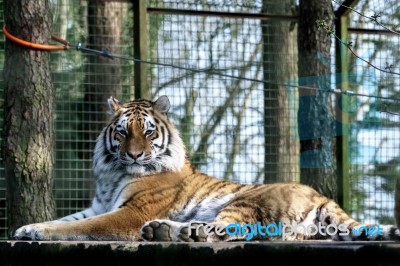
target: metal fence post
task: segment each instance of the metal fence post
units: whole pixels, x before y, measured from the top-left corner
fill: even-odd
[[[337,145],[336,149],[337,165],[337,198],[340,205],[344,210],[349,211],[350,207],[350,195],[349,164],[348,131],[350,125],[346,106],[347,102],[344,98],[340,97],[337,103],[336,113],[337,129]],[[347,49],[339,40],[336,40],[335,50],[336,66],[336,83],[339,88],[344,91],[349,89],[349,75]],[[347,29],[349,9],[340,7],[336,13],[335,31],[340,40],[345,41],[348,37],[348,33]],[[357,1],[348,1],[353,7]]]

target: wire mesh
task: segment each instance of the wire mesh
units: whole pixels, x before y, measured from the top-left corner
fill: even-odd
[[[52,75],[56,96],[56,160],[54,190],[57,207],[57,216],[62,217],[88,207],[94,194],[94,179],[91,168],[91,158],[97,136],[106,123],[107,117],[107,98],[113,96],[121,100],[133,98],[133,63],[125,60],[98,57],[74,51],[68,53],[62,52],[52,54],[51,62],[53,71]],[[84,1],[63,1],[56,5],[58,15],[54,27],[74,46],[80,43],[82,47],[101,50],[107,48],[113,54],[124,54],[131,57],[133,42],[130,34],[133,17],[130,4],[109,2],[97,5]],[[80,18],[82,17],[87,18],[86,22]],[[67,24],[68,28],[61,32]]]
[[[296,110],[295,99],[288,98],[285,85],[280,86],[281,93],[273,93],[278,89],[261,81],[266,79],[277,81],[270,73],[277,72],[277,68],[290,70],[295,74],[297,61],[295,45],[296,39],[295,33],[290,39],[279,34],[279,29],[286,28],[288,32],[296,32],[290,20],[279,23],[264,22],[259,19],[246,18],[246,13],[242,13],[243,18],[230,18],[229,14],[223,17],[213,14],[201,15],[176,15],[172,9],[189,8],[193,3],[187,2],[171,1],[160,3],[152,0],[148,8],[162,7],[168,11],[162,17],[157,13],[150,13],[149,20],[154,22],[150,26],[150,33],[152,28],[159,27],[156,35],[149,38],[160,40],[154,50],[153,60],[188,68],[208,70],[200,73],[168,68],[161,66],[152,66],[150,79],[153,85],[153,94],[170,94],[174,104],[174,115],[184,137],[194,164],[208,174],[221,178],[248,183],[263,183],[272,181],[271,175],[290,176],[286,179],[296,180],[298,176],[298,155],[294,150],[281,161],[287,165],[278,170],[275,164],[278,156],[277,144],[278,138],[287,139],[292,142],[296,140],[294,116]],[[219,2],[201,7],[192,7],[196,10],[204,10],[221,12],[225,11],[236,12],[242,11],[261,12],[262,5],[245,6],[239,2],[228,7]],[[274,126],[278,126],[277,115],[278,111],[285,111],[286,116],[281,114],[280,120],[286,120],[287,128],[282,132],[274,132]],[[264,102],[271,103],[277,100],[277,96],[281,98],[282,103],[286,108],[279,109],[271,105],[264,107]],[[286,84],[292,77],[289,73],[282,73],[279,82]],[[276,63],[278,51],[282,52],[282,47],[286,48],[285,52],[286,58]],[[263,147],[266,140],[270,143],[269,159],[265,160],[266,156]],[[269,45],[262,46],[264,38]],[[266,120],[270,121],[269,126],[264,126]],[[240,78],[254,79],[259,81],[244,80]],[[226,77],[227,75],[238,77],[238,79]],[[271,64],[263,64],[263,59]],[[265,129],[269,132],[266,138]],[[292,15],[282,13],[279,15]]]
[[[358,144],[354,149],[354,162],[351,166],[352,184],[355,188],[356,196],[351,198],[361,201],[357,205],[363,206],[363,208],[357,206],[356,210],[361,213],[361,217],[369,216],[369,219],[378,219],[381,223],[385,222],[392,217],[394,190],[395,181],[398,175],[398,171],[399,145],[398,139],[400,136],[399,129],[398,114],[387,113],[386,103],[383,101],[379,101],[364,97],[360,99],[359,106],[366,105],[370,108],[360,108],[359,118],[354,124],[352,128],[353,131],[352,140]],[[358,90],[366,90],[374,94],[379,94],[394,93],[388,91],[388,84],[378,75],[368,74],[363,76],[363,86]],[[382,58],[373,60],[378,63]],[[375,49],[373,46],[364,49]],[[399,105],[399,101],[395,101],[395,105]],[[387,104],[392,105],[393,101]],[[398,79],[394,82],[398,83]]]
[[[350,60],[350,72],[354,77],[353,90],[370,95],[384,96],[392,100],[384,100],[367,97],[358,97],[352,106],[356,111],[356,118],[351,127],[351,137],[349,141],[351,157],[350,174],[351,212],[355,218],[368,222],[393,223],[394,195],[395,183],[399,173],[400,145],[399,141],[400,135],[399,111],[400,97],[399,91],[400,73],[400,69],[398,63],[400,43],[400,35],[386,30],[398,28],[399,22],[398,11],[400,7],[398,1],[388,1],[384,2],[374,1],[361,1],[353,8],[358,12],[352,12],[349,28],[349,39],[353,42],[352,48],[358,57],[351,55]],[[379,70],[390,71],[394,73],[386,73]]]
[[[214,75],[209,72],[197,73],[168,68],[161,66],[155,66],[151,68],[152,78],[152,86],[156,95],[166,94],[170,97],[173,107],[171,115],[179,126],[192,158],[193,163],[209,174],[222,178],[253,182],[252,177],[260,166],[262,154],[254,154],[254,162],[253,167],[247,163],[250,159],[243,146],[245,142],[250,146],[257,146],[261,144],[262,130],[261,116],[254,120],[243,119],[250,116],[257,116],[256,112],[246,106],[262,106],[262,84],[254,83],[226,78]],[[158,44],[156,48],[157,56],[154,60],[180,65],[189,66],[196,69],[207,69],[239,76],[261,79],[260,62],[251,59],[260,55],[257,45],[261,33],[256,21],[244,20],[223,19],[214,17],[198,17],[167,15],[161,24],[160,39],[168,35],[171,39]],[[236,165],[232,168],[226,164],[228,157],[236,157]],[[244,43],[245,36],[243,32],[251,32],[259,37],[253,37]],[[241,37],[236,42],[232,41],[232,30]],[[247,135],[237,128],[247,129]]]
[[[299,180],[299,140],[297,128],[298,90],[292,89],[298,85],[297,70],[297,26],[293,12],[296,2],[286,10],[264,4],[268,1],[178,1],[150,0],[148,8],[162,8],[163,12],[148,12],[148,29],[149,36],[148,59],[153,62],[176,65],[181,68],[154,64],[149,65],[148,80],[152,99],[166,94],[171,102],[170,118],[176,123],[186,144],[193,164],[209,175],[244,183],[266,183],[278,181]],[[106,119],[106,99],[112,95],[124,101],[134,98],[134,76],[133,61],[95,57],[76,51],[62,51],[51,54],[52,77],[56,94],[56,135],[54,189],[58,217],[64,216],[87,207],[93,197],[94,187],[91,165],[91,157],[96,138]],[[367,222],[392,222],[394,180],[399,171],[400,146],[398,102],[380,101],[360,96],[352,100],[349,108],[356,110],[357,118],[351,126],[351,135],[349,139],[351,212],[357,219]],[[127,2],[66,0],[53,2],[54,32],[74,44],[80,43],[84,46],[95,49],[109,48],[112,53],[133,57],[133,17],[132,4]],[[388,63],[398,67],[399,35],[351,33],[350,39],[356,43],[356,51],[380,67],[386,67]],[[354,77],[353,91],[399,98],[398,76],[383,74],[351,56],[351,72]],[[6,238],[7,222],[5,173],[0,167],[0,238]],[[387,16],[394,14],[397,6],[394,2],[382,2],[376,10],[381,10]],[[280,21],[246,17],[246,13],[288,16]],[[175,14],[172,9],[224,12],[224,14]],[[4,35],[0,41],[0,60],[4,61]],[[363,27],[356,18],[352,17],[353,21],[350,27]],[[229,16],[229,13],[242,13],[240,18]]]

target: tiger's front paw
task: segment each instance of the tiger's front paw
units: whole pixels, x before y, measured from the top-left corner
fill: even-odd
[[[43,223],[35,223],[37,224],[32,224],[20,227],[20,228],[16,230],[13,236],[13,239],[18,240],[50,240],[50,236],[47,229],[47,225]]]
[[[207,242],[207,235],[201,230],[195,230],[196,226],[203,227],[205,223],[182,223],[169,220],[154,220],[149,222],[145,223],[141,230],[141,236],[143,240],[150,241],[187,242]],[[194,228],[190,228],[191,225]]]
[[[182,236],[181,231],[185,226],[187,224],[183,223],[176,222],[169,220],[153,220],[145,223],[141,229],[141,236],[143,240],[150,241],[155,241],[182,242],[182,241],[186,242],[191,241]]]
[[[167,223],[164,222],[160,220],[156,220],[145,223],[141,229],[141,236],[143,240],[150,241],[173,241],[173,236],[171,230],[171,226]]]

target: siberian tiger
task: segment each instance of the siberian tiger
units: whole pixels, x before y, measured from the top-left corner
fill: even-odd
[[[93,159],[93,168],[96,179],[96,193],[90,208],[54,221],[26,225],[16,230],[12,237],[23,240],[96,240],[171,241],[204,241],[208,242],[257,239],[276,240],[296,240],[319,239],[344,240],[365,239],[399,239],[399,229],[392,225],[364,227],[343,211],[338,204],[308,186],[297,183],[258,184],[248,185],[230,182],[209,176],[195,169],[189,161],[185,147],[179,133],[167,116],[170,106],[169,98],[162,96],[154,102],[142,99],[130,101],[124,104],[112,97],[108,101],[111,113],[110,121],[97,138]]]

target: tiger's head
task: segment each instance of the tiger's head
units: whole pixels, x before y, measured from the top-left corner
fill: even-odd
[[[102,172],[122,171],[124,173],[137,176],[147,175],[165,171],[176,171],[181,169],[185,163],[186,151],[183,142],[176,128],[169,120],[167,116],[170,107],[170,103],[167,96],[162,96],[155,101],[140,99],[130,101],[124,104],[120,103],[117,99],[110,97],[108,101],[110,112],[112,116],[110,122],[103,130],[97,139],[96,146],[94,151],[93,164],[95,174],[99,174]]]

